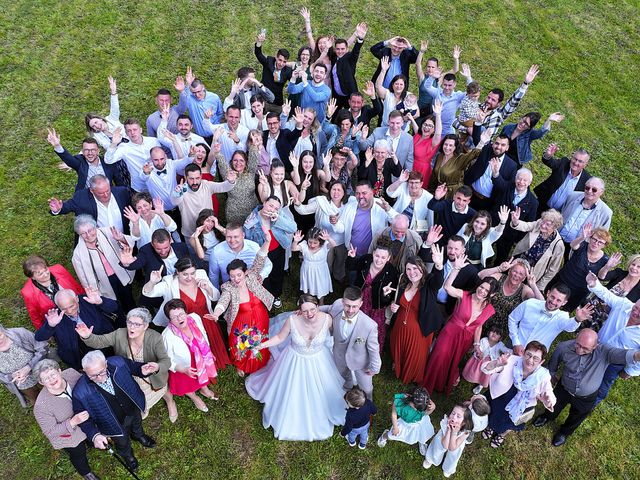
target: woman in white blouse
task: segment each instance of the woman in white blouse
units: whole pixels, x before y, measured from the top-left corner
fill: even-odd
[[[136,244],[139,249],[150,242],[153,232],[158,229],[164,229],[172,233],[177,230],[177,226],[174,220],[164,212],[164,206],[162,200],[159,198],[152,199],[148,193],[144,192],[142,193],[135,193],[132,197],[132,202],[133,208],[129,206],[125,207],[124,211],[124,215],[130,222],[130,230],[131,234],[136,240]]]

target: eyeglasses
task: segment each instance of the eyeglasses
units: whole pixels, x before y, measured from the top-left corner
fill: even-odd
[[[88,230],[78,232],[79,235],[83,237],[88,235],[96,231],[96,229],[94,228],[89,228],[91,229],[86,229]]]
[[[525,352],[525,357],[534,361],[535,362],[541,362],[543,357],[537,356],[529,352]]]
[[[593,237],[591,237],[590,240],[591,241],[595,243],[603,245],[607,243],[605,242],[607,241],[603,240]]]
[[[181,319],[186,317],[186,312],[182,311],[183,312],[173,314],[169,316],[169,319],[172,320],[176,320]]]
[[[90,375],[88,373],[88,377],[93,380],[95,380],[102,377],[106,377],[108,374],[108,372],[106,368],[102,371],[97,373],[98,374]]]
[[[134,322],[127,320],[126,323],[128,327],[135,328],[135,329],[144,327],[145,324],[144,323],[140,323]]]
[[[56,372],[49,374],[45,376],[41,376],[40,379],[42,384],[49,383],[50,383],[57,380],[60,376],[60,372],[56,370]]]
[[[594,192],[594,193],[599,191],[599,189],[600,188],[596,187],[585,186],[584,189],[585,192],[592,191],[590,192]]]
[[[436,127],[434,125],[429,123],[425,123],[423,126],[423,128],[425,128],[432,129]]]

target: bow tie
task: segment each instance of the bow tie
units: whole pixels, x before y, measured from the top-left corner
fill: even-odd
[[[183,137],[182,136],[181,141],[186,142],[191,140],[191,137],[189,136],[187,137]]]
[[[347,317],[344,313],[342,316],[342,320],[349,324],[354,323],[355,319],[355,315],[354,317]]]
[[[156,172],[158,176],[159,175],[167,174],[167,173],[166,169],[162,169],[164,170],[159,170]]]

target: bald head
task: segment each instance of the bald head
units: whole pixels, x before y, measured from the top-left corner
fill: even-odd
[[[589,328],[580,331],[576,338],[575,350],[578,355],[588,355],[594,351],[598,344],[598,338],[597,333],[593,330]]]
[[[400,214],[395,217],[392,222],[391,226],[391,230],[393,234],[396,239],[401,240],[406,236],[407,231],[409,227],[409,221],[408,217],[403,214]]]

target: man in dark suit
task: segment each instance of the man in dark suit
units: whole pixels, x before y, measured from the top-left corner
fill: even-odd
[[[358,92],[358,88],[355,76],[357,63],[362,45],[367,32],[367,24],[361,23],[356,26],[356,42],[351,52],[348,49],[348,42],[344,39],[337,39],[334,44],[334,48],[335,56],[331,55],[332,66],[330,74],[332,79],[332,93],[337,102],[338,107],[347,108],[349,97],[352,93]]]
[[[570,193],[576,191],[584,191],[585,184],[591,176],[586,169],[590,156],[587,150],[581,149],[576,150],[572,155],[571,159],[566,157],[556,158],[554,156],[558,149],[557,144],[550,144],[542,157],[543,163],[551,169],[551,175],[534,189],[539,201],[538,217],[544,211],[550,208],[554,208],[561,211]]]
[[[476,162],[467,169],[464,176],[464,184],[470,186],[473,191],[471,206],[476,210],[491,210],[493,203],[492,198],[494,186],[506,191],[515,179],[518,164],[506,154],[509,147],[509,138],[501,134],[489,145],[484,145]]]
[[[267,103],[267,110],[279,113],[284,102],[283,91],[285,84],[290,80],[293,73],[293,69],[286,65],[290,55],[286,49],[279,49],[276,54],[275,58],[270,56],[266,57],[262,52],[262,45],[266,38],[266,32],[261,32],[258,36],[254,48],[254,53],[263,68],[261,82],[273,93],[275,98],[273,103]]]
[[[453,270],[453,263],[457,257],[465,254],[465,240],[457,234],[449,238],[446,247],[446,255],[447,259],[443,266],[443,272],[444,278],[442,286],[438,291],[437,296],[437,301],[441,308],[446,319],[452,313],[456,303],[456,299],[448,295],[443,287],[449,275]],[[475,289],[479,280],[478,271],[473,264],[468,264],[460,270],[453,283],[453,287],[469,291]],[[436,228],[431,228],[427,238],[419,252],[419,256],[427,263],[432,263],[432,259],[431,246],[440,239],[440,231]]]
[[[190,256],[186,243],[180,242],[172,244],[171,235],[166,229],[158,229],[153,232],[150,242],[139,249],[137,256],[134,256],[131,248],[124,248],[120,254],[120,265],[124,268],[131,271],[142,270],[144,277],[144,283],[148,282],[152,271],[158,270],[163,267],[162,275],[170,275],[175,273],[175,263],[178,259]]]
[[[275,158],[280,159],[285,166],[285,171],[289,173],[294,169],[289,160],[290,153],[294,148],[302,132],[302,123],[296,121],[296,128],[291,130],[281,128],[280,116],[274,112],[269,112],[266,117],[268,130],[263,132],[263,144],[271,160]]]
[[[498,214],[500,206],[504,205],[508,206],[511,211],[519,210],[519,220],[527,222],[532,222],[536,220],[538,208],[538,200],[529,188],[533,179],[533,175],[531,171],[526,168],[522,168],[517,171],[515,182],[506,191],[496,186],[493,200],[494,204],[491,212],[492,222],[495,226],[500,222]],[[509,221],[505,226],[503,233],[496,243],[494,250],[496,251],[495,264],[497,265],[509,258],[509,254],[513,246],[523,238],[526,233],[515,230],[511,226]]]
[[[377,43],[370,48],[371,53],[377,58],[381,59],[386,56],[390,59],[390,67],[386,74],[383,84],[384,88],[389,88],[389,83],[395,75],[402,74],[409,80],[409,70],[411,64],[415,64],[418,54],[418,50],[411,46],[408,40],[403,37],[395,36],[396,37]],[[381,71],[381,66],[379,64],[372,78],[374,85],[377,78]]]
[[[96,220],[98,227],[114,227],[125,234],[129,234],[129,223],[124,214],[125,207],[130,206],[130,195],[127,187],[111,187],[109,180],[104,175],[98,174],[91,177],[90,182],[90,187],[75,192],[72,198],[64,202],[54,197],[49,199],[50,213],[54,215],[66,214],[72,212],[76,215],[87,214]]]
[[[453,200],[448,200],[444,198],[447,192],[447,187],[445,183],[437,187],[434,195],[427,205],[429,209],[433,211],[435,215],[435,224],[441,226],[442,230],[442,237],[437,243],[442,246],[447,242],[449,238],[457,234],[462,226],[468,223],[475,214],[475,210],[468,205],[471,203],[472,192],[471,188],[465,185],[460,186],[454,193]]]
[[[53,147],[56,153],[67,166],[76,171],[78,176],[75,191],[89,188],[91,175],[99,174],[103,174],[113,185],[126,186],[126,180],[121,176],[116,164],[106,164],[103,159],[99,154],[99,147],[96,140],[92,138],[84,138],[82,145],[82,154],[73,155],[61,145],[60,138],[54,129],[48,129],[48,133],[47,140]]]
[[[60,358],[69,366],[80,371],[82,356],[89,351],[85,344],[78,340],[78,335],[75,330],[76,325],[81,322],[93,329],[94,334],[106,334],[115,330],[114,325],[111,321],[110,315],[116,315],[119,311],[119,306],[116,301],[105,297],[101,297],[98,290],[94,288],[86,288],[87,295],[80,297],[71,289],[62,289],[57,292],[54,298],[54,302],[58,308],[51,309],[45,316],[45,321],[35,333],[36,341],[46,341],[52,337],[55,338]]]

